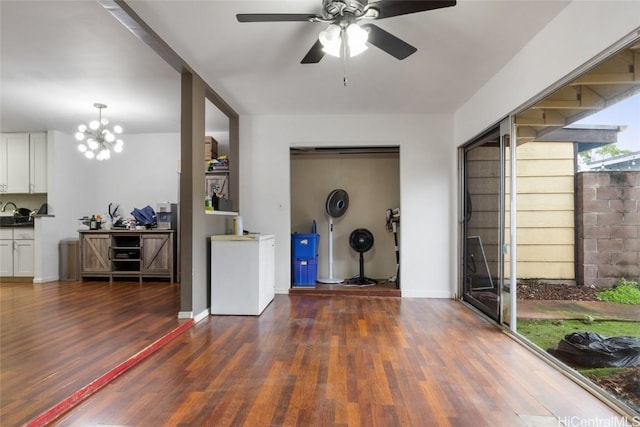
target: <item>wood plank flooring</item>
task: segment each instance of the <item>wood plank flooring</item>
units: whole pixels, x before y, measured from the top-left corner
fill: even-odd
[[[292,295],[342,295],[365,296],[378,296],[401,297],[401,290],[397,288],[395,282],[391,282],[383,280],[373,285],[362,286],[356,285],[349,285],[344,283],[340,284],[325,284],[317,283],[313,286],[294,286],[288,291]]]
[[[294,426],[546,426],[573,425],[580,420],[620,420],[612,410],[484,319],[457,301],[450,300],[337,296],[278,295],[261,316],[210,316],[154,354],[53,424],[61,426],[95,425],[160,426]]]
[[[41,284],[25,283],[0,283],[0,425],[15,426],[23,424],[78,390],[175,328],[182,322],[176,317],[179,310],[179,285],[166,282],[140,282],[58,282]]]

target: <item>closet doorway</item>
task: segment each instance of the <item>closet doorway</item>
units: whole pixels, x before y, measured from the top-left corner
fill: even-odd
[[[332,248],[332,261],[333,278],[346,279],[344,283],[328,285],[319,283],[305,288],[347,290],[353,291],[366,286],[347,287],[347,280],[359,276],[360,254],[350,246],[350,236],[355,230],[364,228],[372,233],[374,240],[373,246],[363,255],[364,275],[380,283],[370,288],[383,286],[400,292],[396,284],[400,254],[396,252],[396,238],[399,244],[401,231],[400,218],[396,226],[396,235],[387,226],[387,211],[391,209],[400,212],[400,150],[398,146],[379,146],[375,147],[299,147],[290,149],[291,233],[311,233],[314,220],[319,238],[317,269],[317,278],[329,277],[329,220],[326,208],[327,199],[332,190],[341,189],[348,193],[349,203],[348,208],[342,216],[333,219]],[[294,285],[295,274],[292,274],[292,289],[297,291],[302,288]]]

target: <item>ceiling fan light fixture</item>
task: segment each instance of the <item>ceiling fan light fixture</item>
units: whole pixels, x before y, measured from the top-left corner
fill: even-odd
[[[346,32],[349,45],[350,49],[356,49],[360,53],[368,48],[367,47],[366,44],[368,40],[368,31],[362,28],[356,23],[352,23],[347,27]],[[357,55],[352,52],[352,56]]]
[[[340,25],[334,24],[330,24],[328,28],[320,33],[318,38],[323,46],[323,51],[328,54],[335,57],[340,57],[343,49],[343,43],[347,42],[350,57],[355,56],[367,50],[368,31],[367,31],[354,22],[348,25],[345,30]]]
[[[341,33],[342,31],[339,25],[334,24],[330,24],[325,30],[319,33],[319,40],[323,46],[323,51],[328,54],[336,57],[340,57],[341,37]]]

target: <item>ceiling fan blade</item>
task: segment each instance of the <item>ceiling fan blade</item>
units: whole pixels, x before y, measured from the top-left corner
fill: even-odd
[[[379,48],[389,54],[400,60],[404,59],[417,51],[415,47],[405,42],[397,37],[375,25],[371,24],[360,24],[361,27],[369,30],[368,42]]]
[[[420,12],[453,6],[457,5],[455,0],[380,0],[369,2],[369,9],[372,8],[378,10],[379,14],[376,19],[381,19],[396,16]]]
[[[318,39],[302,60],[300,64],[307,64],[318,63],[322,59],[325,54],[322,43]]]
[[[239,22],[307,22],[317,17],[316,15],[310,14],[272,14],[268,13],[264,14],[257,13],[255,14],[237,14],[236,17]]]

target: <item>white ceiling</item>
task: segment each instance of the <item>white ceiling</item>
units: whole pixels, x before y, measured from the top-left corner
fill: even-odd
[[[375,21],[377,25],[418,48],[418,52],[401,62],[373,46],[361,55],[346,62],[347,86],[342,85],[343,65],[339,59],[325,56],[319,64],[299,64],[326,24],[304,22],[237,23],[236,13],[320,13],[321,0],[271,1],[233,1],[201,0],[148,1],[138,0],[128,4],[239,114],[318,114],[453,113],[521,48],[567,5],[570,1],[482,0],[459,0],[455,7],[401,16]],[[179,132],[180,114],[180,81],[178,73],[126,29],[96,1],[2,1],[0,5],[0,127],[1,131],[54,130],[73,133],[77,125],[97,117],[93,103],[100,102],[109,105],[103,115],[125,127],[125,133]]]

